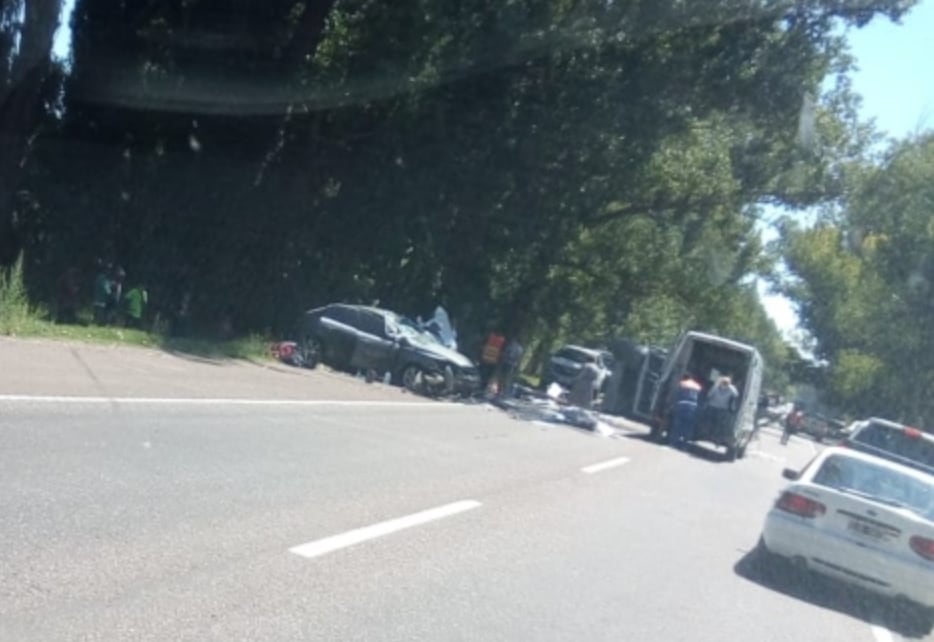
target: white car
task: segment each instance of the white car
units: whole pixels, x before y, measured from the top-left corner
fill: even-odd
[[[785,470],[783,476],[794,481],[780,495],[765,520],[759,552],[767,561],[779,556],[809,570],[853,584],[912,606],[929,627],[934,621],[934,476],[853,450],[833,447],[825,449],[801,471]]]
[[[550,357],[541,384],[546,388],[551,383],[558,383],[563,387],[569,389],[573,387],[584,366],[590,364],[596,366],[598,373],[594,385],[595,391],[602,390],[604,384],[613,373],[607,361],[612,359],[612,355],[608,352],[574,345],[566,345]]]

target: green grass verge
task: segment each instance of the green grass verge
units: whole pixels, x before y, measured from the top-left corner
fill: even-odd
[[[199,356],[203,358],[265,360],[270,359],[270,345],[273,340],[257,335],[252,335],[226,340],[216,340],[200,338],[178,338],[127,328],[108,326],[59,324],[31,316],[19,316],[14,323],[0,322],[0,335],[19,337],[44,338],[102,344],[119,344],[153,348]]]
[[[200,338],[177,338],[139,330],[110,326],[57,324],[41,318],[34,311],[0,319],[0,336],[43,338],[101,344],[118,344],[154,348],[214,359],[235,359],[266,360],[270,358],[270,349],[271,340],[258,335],[253,335],[227,340],[216,340]]]
[[[120,344],[154,348],[215,359],[226,358],[258,360],[270,359],[270,340],[257,334],[230,340],[216,340],[201,338],[177,338],[158,333],[113,326],[98,326],[90,323],[90,312],[86,310],[81,313],[82,324],[59,324],[49,321],[50,316],[47,310],[30,304],[23,281],[22,262],[21,256],[12,267],[0,270],[0,336],[25,337],[34,337],[104,344]]]

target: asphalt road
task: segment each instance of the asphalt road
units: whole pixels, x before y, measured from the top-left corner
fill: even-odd
[[[153,388],[148,397],[112,394],[120,378],[98,373],[96,395],[70,381],[55,389],[51,375],[34,396],[26,383],[0,379],[0,641],[111,640],[758,640],[889,641],[911,635],[876,601],[806,577],[776,582],[762,578],[749,561],[766,511],[782,484],[780,469],[806,463],[816,446],[799,438],[783,448],[774,433],[764,432],[745,460],[729,465],[701,448],[687,454],[645,442],[638,430],[626,438],[603,438],[569,428],[519,421],[486,407],[411,402],[411,397],[318,373],[301,378],[314,398],[284,397],[280,386],[245,368],[232,383],[190,381],[193,390],[212,386],[209,397],[177,396],[155,375],[143,385],[125,373],[120,389]],[[335,379],[340,404],[322,397],[331,378]],[[175,385],[192,374],[173,360]],[[10,343],[0,345],[0,359],[8,362]],[[105,366],[85,357],[92,372]]]

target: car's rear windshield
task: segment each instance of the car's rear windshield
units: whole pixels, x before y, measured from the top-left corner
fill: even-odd
[[[934,469],[934,440],[920,436],[915,432],[899,426],[892,426],[872,421],[856,432],[853,439],[858,442],[925,465]]]
[[[871,463],[860,459],[838,455],[832,455],[823,462],[812,478],[813,483],[862,496],[871,501],[908,508],[917,514],[928,519],[934,519],[934,477],[927,483],[918,478],[883,465]]]
[[[565,347],[558,351],[556,356],[573,361],[581,363],[592,363],[596,361],[596,357],[592,354],[580,349],[571,347]]]

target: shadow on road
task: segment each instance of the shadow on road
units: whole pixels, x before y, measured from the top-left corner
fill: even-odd
[[[709,446],[703,443],[690,443],[683,452],[688,455],[695,458],[714,463],[729,463],[724,453]],[[672,448],[666,443],[658,443],[650,434],[636,433],[626,434],[626,438],[637,440],[658,445],[659,447]]]
[[[695,458],[718,463],[730,463],[725,453],[705,444],[692,443],[688,445],[687,453]]]
[[[877,595],[793,566],[789,562],[763,552],[757,548],[744,555],[734,566],[734,572],[741,577],[764,587],[819,607],[832,610],[864,621],[868,624],[880,625],[907,638],[922,638],[931,632],[932,626],[918,613],[900,606],[893,601]]]

